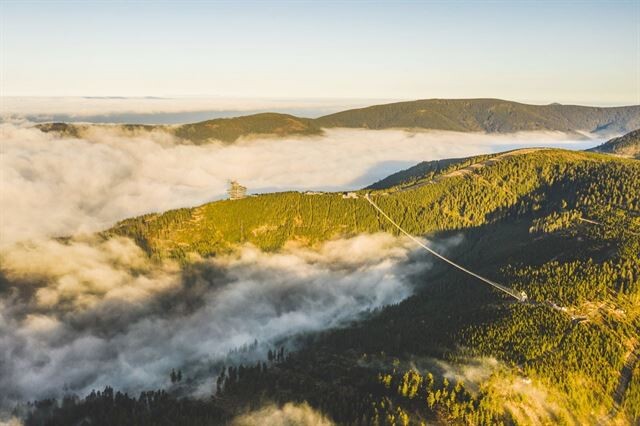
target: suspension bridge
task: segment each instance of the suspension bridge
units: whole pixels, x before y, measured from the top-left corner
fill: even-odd
[[[493,281],[473,272],[466,268],[456,263],[435,251],[405,230],[386,213],[370,198],[369,194],[366,194],[364,198],[390,223],[402,233],[431,254],[454,267],[497,289],[521,302],[526,302],[528,298],[526,293],[523,291],[518,291]]]

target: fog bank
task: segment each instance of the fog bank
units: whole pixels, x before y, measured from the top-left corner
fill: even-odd
[[[160,131],[124,135],[113,129],[92,131],[85,139],[59,138],[28,126],[5,123],[0,126],[0,168],[2,172],[0,187],[1,218],[0,223],[0,247],[25,239],[69,235],[108,228],[118,220],[146,213],[200,204],[224,197],[227,179],[237,179],[254,193],[288,190],[346,190],[364,187],[392,173],[425,160],[467,156],[533,145],[540,146],[582,147],[586,142],[568,139],[566,135],[554,133],[527,133],[511,135],[495,135],[443,132],[426,132],[414,133],[398,130],[374,131],[346,129],[327,130],[323,137],[243,140],[231,145],[212,144],[201,146],[177,144],[172,136]]]
[[[20,246],[3,256],[0,285],[0,406],[19,400],[59,396],[63,391],[83,394],[108,385],[131,392],[169,385],[169,373],[172,368],[182,368],[187,378],[205,381],[201,393],[210,393],[213,374],[206,366],[235,349],[258,340],[263,351],[277,340],[298,333],[317,331],[340,325],[357,318],[365,311],[401,301],[414,292],[413,279],[430,266],[422,253],[412,253],[410,241],[385,234],[375,234],[328,242],[314,250],[289,244],[279,253],[265,253],[252,246],[245,246],[235,254],[200,262],[182,271],[172,264],[154,265],[131,241],[121,238],[113,241],[79,240],[64,242],[49,241]],[[437,246],[443,251],[457,240],[453,240]]]
[[[306,403],[299,404],[288,403],[280,407],[273,405],[265,407],[238,417],[233,420],[232,426],[333,426],[334,423],[317,411],[312,408]]]

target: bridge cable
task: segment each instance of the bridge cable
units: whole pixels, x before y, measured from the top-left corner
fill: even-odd
[[[525,302],[527,299],[527,295],[522,291],[519,292],[481,276],[446,258],[427,246],[412,235],[406,231],[389,216],[366,194],[364,198],[385,218],[402,233],[408,237],[417,244],[433,255],[447,263],[464,272],[496,288],[521,302]]]

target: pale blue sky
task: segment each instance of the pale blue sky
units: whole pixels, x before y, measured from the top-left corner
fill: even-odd
[[[558,102],[607,105],[640,103],[640,1],[537,1],[380,2],[332,1],[318,2],[108,1],[2,1],[2,89],[5,96],[202,96],[304,98],[327,97],[408,99],[438,97],[497,97],[536,103]]]

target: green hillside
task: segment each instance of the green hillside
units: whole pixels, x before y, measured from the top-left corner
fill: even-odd
[[[531,105],[496,99],[428,99],[408,102],[402,102],[345,111],[318,118],[317,123],[323,127],[345,127],[374,129],[405,128],[431,129],[468,132],[508,133],[522,131],[554,131],[569,132],[583,131],[607,134],[626,132],[640,126],[640,106],[605,108],[555,104],[547,105]]]
[[[478,273],[530,295],[529,303],[518,303],[472,277],[441,263],[416,278],[417,294],[396,305],[380,309],[345,327],[299,338],[295,352],[285,354],[277,347],[258,364],[232,365],[210,380],[218,390],[215,397],[203,400],[185,399],[170,393],[147,393],[139,398],[120,394],[114,399],[113,390],[96,393],[79,402],[71,400],[53,410],[43,401],[27,424],[37,424],[41,416],[48,416],[51,425],[74,424],[101,414],[103,418],[136,420],[136,424],[201,424],[224,423],[237,414],[269,403],[306,402],[340,424],[419,425],[639,424],[640,418],[639,338],[640,334],[640,162],[599,154],[551,149],[527,149],[422,167],[397,180],[398,185],[382,185],[369,193],[379,206],[414,235],[428,234],[433,239],[462,234],[462,243],[449,251],[449,256]],[[125,220],[103,235],[130,235],[154,258],[174,257],[186,262],[199,262],[188,253],[211,256],[231,250],[238,244],[250,242],[266,250],[276,250],[292,239],[311,245],[332,238],[382,230],[396,232],[359,193],[359,198],[346,198],[341,194],[310,195],[291,192],[224,201]],[[466,371],[463,378],[453,372]]]
[[[429,181],[437,176],[445,173],[449,170],[454,170],[462,166],[475,163],[480,161],[482,157],[472,157],[470,158],[448,159],[428,161],[422,162],[416,165],[388,176],[364,189],[390,189],[394,187],[404,187],[411,186],[418,182]],[[485,157],[490,159],[490,156]]]
[[[456,259],[495,279],[526,291],[535,298],[549,303],[529,304],[512,303],[475,280],[454,271],[440,269],[423,278],[429,283],[414,297],[376,313],[366,320],[343,329],[327,332],[313,340],[309,346],[262,376],[250,375],[231,383],[225,395],[242,400],[255,393],[256,384],[279,401],[309,401],[341,423],[350,424],[364,418],[363,424],[514,424],[636,424],[640,419],[639,379],[636,373],[631,376],[631,383],[619,397],[618,392],[627,361],[640,349],[637,338],[640,328],[639,238],[623,236],[623,226],[610,225],[607,231],[571,221],[553,231],[530,232],[525,218],[463,231],[467,246],[455,252]],[[489,371],[477,384],[448,376],[444,364],[463,369],[479,364]],[[551,303],[557,303],[562,309],[554,309]],[[485,360],[498,359],[497,365]]]
[[[637,129],[619,137],[610,140],[603,144],[591,149],[592,152],[597,152],[608,153],[633,158],[640,159],[640,129]]]
[[[197,123],[178,126],[173,130],[176,136],[193,142],[197,144],[204,143],[213,140],[217,140],[225,142],[233,142],[244,136],[277,136],[300,135],[317,135],[323,132],[313,120],[285,114],[269,113],[258,114],[233,118],[227,118],[215,119]]]
[[[413,187],[393,189],[372,193],[382,208],[393,213],[397,220],[410,232],[419,234],[478,226],[494,222],[506,215],[532,212],[540,205],[554,203],[550,208],[565,200],[569,209],[605,206],[613,203],[635,211],[640,209],[635,182],[640,182],[640,166],[633,161],[615,160],[610,157],[595,154],[546,149],[542,150],[524,150],[492,156],[483,156],[457,163],[439,174],[429,175],[423,180],[416,179]],[[235,244],[249,242],[265,250],[274,250],[283,246],[286,241],[297,240],[310,244],[333,238],[392,229],[382,221],[363,198],[345,198],[339,193],[315,195],[293,192],[255,196],[233,201],[227,200],[206,204],[197,208],[182,209],[125,220],[108,232],[132,237],[151,254],[158,257],[185,257],[191,252],[206,256],[230,250]],[[603,185],[616,182],[615,186],[605,191]],[[611,181],[602,180],[611,175]]]

